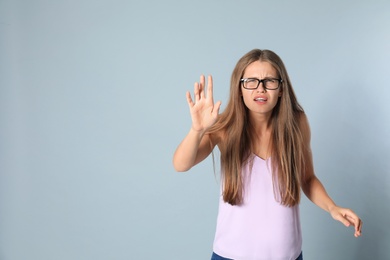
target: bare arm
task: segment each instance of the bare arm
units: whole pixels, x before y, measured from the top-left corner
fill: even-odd
[[[324,187],[320,181],[316,176],[314,172],[313,162],[310,144],[311,133],[310,132],[309,124],[305,115],[302,115],[300,124],[306,148],[305,151],[305,155],[306,171],[302,181],[302,189],[306,196],[315,204],[326,211],[330,213],[333,218],[343,223],[347,227],[351,225],[355,227],[355,232],[354,234],[356,238],[361,235],[362,221],[352,210],[344,208],[337,206],[327,193]]]
[[[180,144],[176,150],[173,157],[173,164],[176,171],[186,171],[190,169],[195,165],[206,158],[211,152],[219,140],[215,135],[206,134],[207,130],[216,122],[221,102],[214,104],[212,91],[213,87],[212,77],[208,76],[207,95],[204,93],[206,92],[205,85],[205,79],[203,75],[200,78],[200,82],[194,84],[194,101],[193,101],[189,92],[186,93],[188,105],[189,105],[192,121],[192,127],[187,135]]]
[[[175,151],[173,159],[173,163],[175,170],[181,172],[186,171],[190,169],[197,164],[203,160],[210,154],[213,149],[215,145],[211,141],[210,135],[202,135],[201,133],[197,132],[191,128],[191,129],[187,135],[183,140]]]

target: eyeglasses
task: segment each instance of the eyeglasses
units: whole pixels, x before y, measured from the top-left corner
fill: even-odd
[[[252,90],[254,90],[258,88],[261,82],[263,85],[264,89],[271,90],[275,90],[279,88],[280,84],[283,80],[282,79],[272,78],[259,79],[255,78],[244,78],[240,80],[240,81],[245,89]]]

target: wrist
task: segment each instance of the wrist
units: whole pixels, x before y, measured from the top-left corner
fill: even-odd
[[[330,213],[338,206],[334,204],[333,204],[329,206],[328,207],[328,212]]]
[[[206,131],[203,129],[199,129],[201,130],[194,128],[192,125],[190,131],[191,132],[195,134],[200,136],[201,137],[203,136]]]

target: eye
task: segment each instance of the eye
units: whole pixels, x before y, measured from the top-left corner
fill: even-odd
[[[243,87],[247,89],[256,89],[258,86],[259,80],[255,78],[245,78],[247,79],[243,79]]]
[[[250,84],[256,83],[257,85],[258,80],[257,79],[249,78],[245,80],[247,81],[246,82]]]

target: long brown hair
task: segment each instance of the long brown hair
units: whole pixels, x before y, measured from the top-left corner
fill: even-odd
[[[270,63],[276,70],[282,80],[281,86],[282,90],[282,95],[272,112],[271,118],[269,122],[272,130],[271,141],[271,164],[273,171],[273,176],[274,192],[280,200],[281,204],[288,206],[293,206],[299,203],[300,199],[301,176],[304,172],[304,150],[302,137],[299,125],[299,119],[303,111],[297,100],[284,64],[278,55],[269,50],[264,50],[254,49],[243,56],[237,63],[231,76],[230,95],[228,103],[225,109],[220,115],[216,124],[208,132],[213,133],[221,131],[224,135],[223,140],[219,145],[221,152],[221,159],[223,190],[223,200],[233,205],[238,205],[243,203],[243,197],[244,183],[241,171],[243,166],[248,163],[253,146],[252,138],[253,132],[249,118],[249,112],[242,99],[241,94],[240,81],[248,65],[256,61],[262,61]]]

